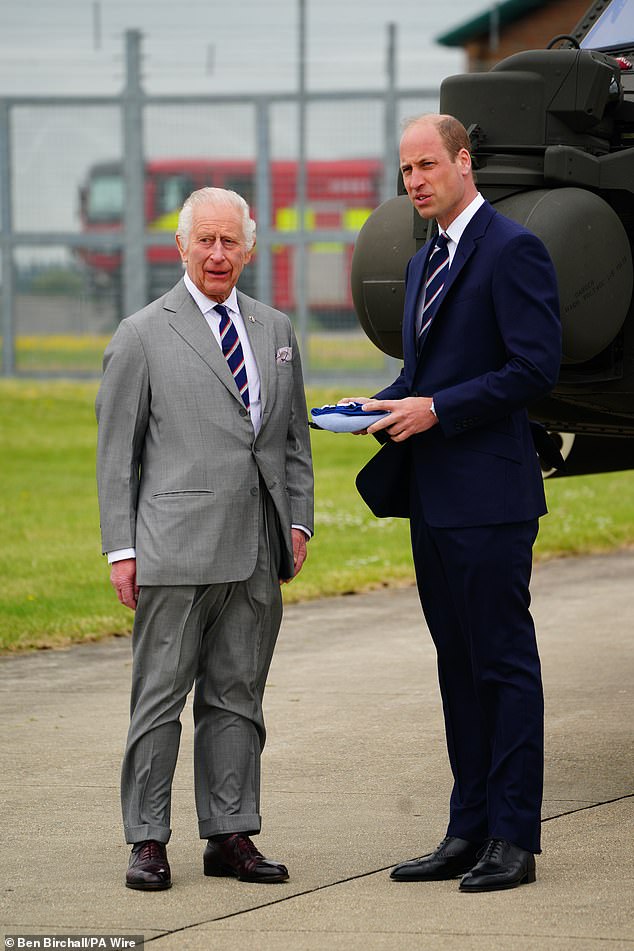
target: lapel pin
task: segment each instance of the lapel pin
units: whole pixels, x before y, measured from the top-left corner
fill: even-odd
[[[248,320],[253,323],[255,323],[255,317],[252,315],[248,315]]]

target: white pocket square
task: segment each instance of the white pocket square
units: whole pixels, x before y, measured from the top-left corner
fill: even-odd
[[[288,363],[292,361],[292,347],[282,347],[277,350],[276,357],[276,363],[281,364]]]

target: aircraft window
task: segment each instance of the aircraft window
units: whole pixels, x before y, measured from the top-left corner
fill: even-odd
[[[623,48],[631,48],[634,44],[634,5],[628,0],[613,0],[583,39],[580,44],[582,48],[598,50],[615,50]]]

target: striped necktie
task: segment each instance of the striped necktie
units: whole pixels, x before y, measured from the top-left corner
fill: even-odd
[[[248,383],[243,351],[236,328],[230,317],[226,308],[222,304],[218,304],[213,308],[220,316],[220,336],[222,350],[236,383],[238,390],[246,408],[250,406]]]
[[[425,336],[432,322],[439,304],[439,297],[443,289],[447,275],[449,262],[448,236],[441,232],[437,237],[428,262],[424,293],[424,300],[421,317],[420,328],[418,332],[417,344],[420,351]]]

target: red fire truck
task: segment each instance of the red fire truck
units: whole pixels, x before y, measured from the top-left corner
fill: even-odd
[[[381,199],[382,164],[379,160],[356,159],[308,162],[306,170],[306,228],[358,230]],[[147,162],[145,172],[145,214],[147,231],[175,232],[178,212],[184,200],[192,190],[208,185],[232,189],[240,193],[249,203],[255,216],[255,162],[234,160],[168,159]],[[349,280],[352,247],[343,243],[311,243],[307,257],[307,297],[311,314],[327,325],[337,326],[354,319]],[[121,162],[106,162],[92,166],[80,193],[81,222],[84,234],[121,230],[124,193]],[[291,161],[273,161],[271,165],[271,225],[280,232],[297,230],[296,188],[297,182],[297,164]],[[121,254],[82,248],[80,253],[90,284],[95,290],[113,293],[119,306],[121,285]],[[149,300],[157,297],[175,283],[182,270],[175,245],[150,245],[147,249]],[[293,248],[281,243],[274,247],[272,262],[273,306],[290,313],[295,309]],[[255,260],[243,273],[239,286],[247,293],[255,293],[256,248]]]

